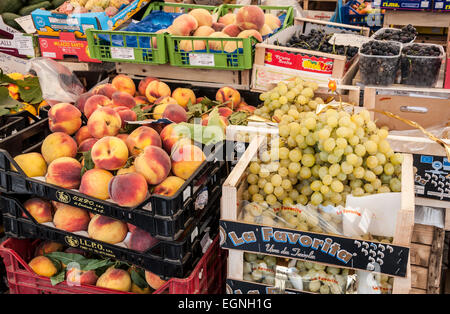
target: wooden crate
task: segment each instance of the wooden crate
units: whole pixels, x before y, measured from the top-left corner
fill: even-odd
[[[387,111],[391,112],[401,117],[417,122],[425,128],[432,127],[450,121],[450,90],[442,89],[400,87],[366,87],[364,95],[364,107],[367,109],[373,109]],[[427,137],[389,135],[388,140],[395,151],[419,155],[445,156],[445,150],[438,144]],[[416,204],[418,205],[442,208],[445,210],[445,230],[450,230],[450,201],[433,199],[424,197],[416,197]],[[390,118],[378,113],[372,112],[372,118],[377,121],[378,127],[387,125],[390,130],[405,130],[413,128],[398,120]],[[404,111],[406,106],[421,111],[427,110],[426,114],[412,111]],[[450,140],[443,140],[450,145]]]
[[[246,90],[250,90],[250,70],[235,71],[211,69],[196,69],[175,67],[168,64],[160,65],[148,65],[124,63],[116,63],[116,71],[120,74],[126,74],[136,78],[140,78],[148,76],[157,77],[163,81],[171,83],[182,83],[208,87],[220,88],[225,85],[237,89]]]
[[[339,27],[352,32],[361,34],[365,36],[369,35],[370,29],[362,27],[305,18],[296,18],[293,26],[290,27],[262,43],[256,44],[255,57],[252,79],[252,89],[266,90],[264,87],[270,79],[284,79],[296,76],[313,79],[326,84],[329,78],[333,78],[340,84],[347,85],[351,85],[351,80],[356,72],[356,65],[358,62],[358,55],[351,60],[347,61],[346,57],[338,55],[316,51],[274,45],[275,41],[283,36],[288,36],[296,29],[306,32],[310,29],[317,29],[321,28],[330,29],[334,29],[331,27]],[[299,54],[310,59],[315,63],[322,64],[325,68],[318,73],[306,67],[302,70],[294,68],[284,67],[280,65],[276,66],[267,63],[266,59],[273,55],[274,52],[281,54],[284,62],[290,63],[299,62],[294,55]]]
[[[416,294],[438,294],[442,293],[443,287],[441,287],[441,270],[444,248],[445,232],[443,229],[432,226],[416,224],[414,226],[410,253],[411,259],[411,284],[412,286],[411,293]]]
[[[256,155],[259,149],[264,142],[264,137],[256,137],[251,143],[224,183],[222,191],[223,195],[221,205],[221,220],[227,221],[238,222],[241,214],[241,208],[239,204],[242,202],[242,192],[247,189],[246,174],[246,170],[252,160]],[[412,156],[405,153],[402,168],[402,185],[401,208],[398,214],[393,243],[394,245],[409,246],[411,242],[414,220],[414,184],[412,176]],[[243,261],[243,251],[239,250],[229,250],[228,278],[242,281],[243,277],[243,264],[237,261]],[[403,278],[396,278],[393,289],[395,293],[409,293],[411,286],[410,266],[408,260],[407,276]]]

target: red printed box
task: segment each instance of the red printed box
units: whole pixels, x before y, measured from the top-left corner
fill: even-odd
[[[314,55],[295,54],[287,52],[269,49],[267,48],[265,58],[265,64],[268,65],[275,66],[316,73],[322,74],[326,74],[331,76],[333,72],[333,66],[334,60],[330,58],[325,58],[313,56]]]
[[[85,40],[76,39],[74,33],[61,33],[59,37],[39,37],[39,43],[41,51],[41,56],[61,60],[69,56],[73,56],[77,58],[80,62],[93,62],[100,63],[101,61],[90,57],[89,52],[87,41]]]

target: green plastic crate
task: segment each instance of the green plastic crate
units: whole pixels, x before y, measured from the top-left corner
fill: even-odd
[[[86,34],[91,57],[102,61],[117,62],[125,62],[143,64],[166,64],[169,58],[168,57],[166,41],[166,34],[162,34],[139,32],[134,32],[115,30],[106,31],[102,30],[88,29]],[[148,8],[144,14],[144,18],[153,11],[161,10],[166,7],[183,10],[188,10],[192,8],[203,8],[213,13],[220,8],[212,6],[191,5],[159,2],[149,3]],[[113,44],[113,39],[122,41],[123,46],[117,46]],[[109,39],[109,41],[102,39],[100,35]],[[141,48],[141,43],[147,44]],[[152,45],[156,41],[156,48]],[[131,41],[137,42],[134,46]]]
[[[167,45],[170,63],[171,65],[180,67],[191,68],[209,68],[229,70],[244,70],[253,68],[254,50],[254,46],[258,41],[253,38],[217,38],[205,37],[183,36],[175,36],[167,34]],[[286,14],[284,22],[278,31],[282,30],[289,26],[293,25],[294,17],[293,8],[288,6],[259,6],[265,13],[269,13],[273,11],[281,11]],[[198,51],[194,50],[190,52],[180,49],[180,41],[190,41],[193,49],[195,40],[202,40],[206,41],[206,50]],[[220,17],[236,9],[243,7],[245,5],[221,5],[215,13]],[[225,44],[235,41],[241,48],[232,52],[228,52],[224,50]],[[210,51],[209,47],[209,41],[219,41],[221,50]]]

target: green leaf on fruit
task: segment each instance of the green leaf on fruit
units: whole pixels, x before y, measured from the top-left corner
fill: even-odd
[[[243,111],[239,111],[231,114],[228,118],[230,124],[235,125],[247,125],[248,123],[248,117],[251,115],[248,113]]]
[[[83,255],[73,253],[57,252],[53,252],[51,253],[47,253],[43,255],[53,260],[57,261],[61,264],[68,265],[71,263],[74,263],[83,264],[86,259]]]
[[[81,171],[81,175],[84,175],[85,172],[89,170],[94,169],[95,165],[92,159],[91,152],[91,150],[87,151],[89,152],[83,152],[84,165]]]
[[[31,104],[38,104],[42,102],[43,101],[42,92],[39,81],[38,77],[27,77],[23,80],[18,80],[16,84],[18,85],[20,98],[25,102]]]
[[[0,115],[3,115],[8,114],[13,110],[17,112],[18,111],[24,106],[24,104],[12,98],[9,94],[9,90],[5,87],[1,86],[3,87],[0,87]]]
[[[107,267],[114,265],[114,262],[113,262],[108,259],[101,260],[91,259],[86,259],[85,263],[86,265],[85,266],[80,268],[81,270],[86,271],[92,270],[96,270],[100,268]]]
[[[144,289],[148,287],[150,287],[149,286],[145,279],[145,274],[143,270],[141,269],[137,269],[133,267],[131,270],[131,278],[133,283],[137,285],[140,289]]]
[[[64,281],[66,276],[66,272],[65,269],[63,269],[55,275],[50,278],[51,282],[52,285],[54,286]]]
[[[142,110],[142,107],[139,105],[136,106],[131,109],[131,110],[136,113],[137,118],[137,122],[138,121],[146,120],[147,118],[146,113],[147,109],[146,111]]]

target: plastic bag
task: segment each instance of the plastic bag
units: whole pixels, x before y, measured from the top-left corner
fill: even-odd
[[[243,272],[243,279],[246,281],[255,282],[277,287],[281,290],[290,289],[307,292],[326,294],[337,294],[354,293],[356,289],[356,276],[352,270],[329,266],[321,264],[293,259],[288,260],[268,255],[249,253],[244,253]]]
[[[66,67],[51,59],[45,58],[35,58],[30,61],[30,71],[34,71],[39,79],[42,92],[43,99],[50,103],[55,102],[59,102],[74,103],[85,90],[84,87],[75,74],[74,74]]]
[[[426,206],[422,206],[416,205],[415,208],[415,212],[414,219],[416,224],[428,225],[437,227],[438,228],[444,228],[445,222],[445,213],[443,208],[438,208]]]
[[[294,0],[262,0],[260,5],[271,6],[289,6],[293,8],[294,10],[294,17],[299,17],[303,16],[303,11],[298,1]]]
[[[393,150],[398,151],[407,151],[412,153],[416,152],[420,152],[426,148],[428,144],[427,142],[411,141],[399,141],[395,139],[395,135],[396,136],[419,137],[428,139],[428,137],[421,131],[417,129],[410,129],[412,130],[397,131],[393,130],[388,132],[390,136],[389,141]],[[437,137],[441,139],[450,139],[450,125],[441,124],[430,128],[425,129]]]

